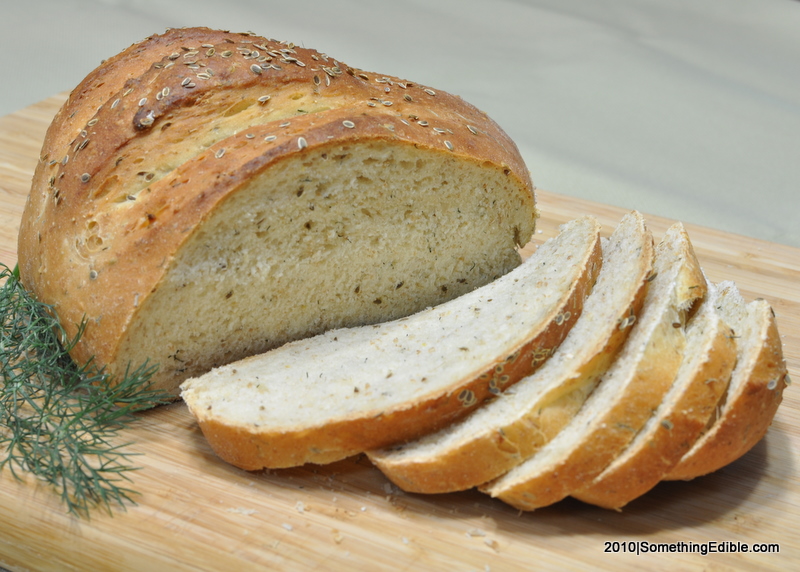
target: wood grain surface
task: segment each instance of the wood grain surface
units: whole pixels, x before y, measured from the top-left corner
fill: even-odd
[[[148,412],[123,435],[141,468],[133,477],[138,503],[108,515],[97,511],[89,521],[70,517],[51,490],[32,479],[19,483],[7,472],[0,474],[0,566],[13,570],[446,570],[521,570],[540,569],[675,570],[785,570],[800,558],[800,487],[796,476],[800,443],[800,407],[796,386],[790,386],[769,433],[750,453],[717,473],[689,482],[663,483],[619,512],[606,511],[571,500],[531,513],[523,513],[474,491],[432,496],[405,494],[394,487],[362,456],[326,466],[249,473],[225,464],[213,455],[182,402]],[[699,258],[710,280],[734,280],[748,300],[760,296],[773,303],[791,376],[800,379],[800,249],[687,225]],[[45,130],[65,96],[59,95],[0,119],[0,262],[14,266],[19,221]],[[538,199],[542,214],[536,236],[526,252],[556,232],[558,224],[582,214],[595,214],[608,234],[625,212],[620,209],[539,190]],[[686,551],[691,543],[713,543],[731,550],[703,555]],[[674,221],[647,215],[656,238]],[[752,552],[760,543],[777,543],[780,553]],[[644,549],[662,543],[659,553]]]

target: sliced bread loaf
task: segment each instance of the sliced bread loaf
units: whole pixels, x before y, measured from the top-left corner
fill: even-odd
[[[626,449],[598,476],[587,486],[577,492],[573,492],[572,496],[585,502],[608,508],[618,509],[650,490],[674,467],[706,428],[727,388],[736,360],[736,347],[730,328],[722,321],[716,308],[716,288],[709,284],[709,295],[687,327],[687,350],[675,382],[656,411]]]
[[[493,395],[531,373],[561,342],[578,317],[602,264],[598,221],[585,216],[564,225],[560,234],[544,243],[518,268],[489,284],[449,302],[397,321],[371,326],[336,330],[222,367],[182,383],[182,396],[212,447],[224,460],[245,469],[272,468],[330,462],[367,450],[418,437],[453,422]]]
[[[498,477],[530,456],[572,418],[608,367],[630,331],[643,302],[653,263],[653,240],[641,215],[635,212],[626,216],[603,246],[603,266],[594,289],[587,299],[581,316],[563,342],[541,368],[462,420],[413,442],[369,452],[370,459],[387,477],[401,488],[409,492],[440,493],[471,488]]]
[[[619,355],[581,410],[563,430],[529,459],[500,478],[481,487],[483,491],[523,510],[531,510],[554,503],[580,489],[598,475],[633,438],[658,406],[677,374],[686,344],[684,327],[687,315],[696,301],[704,297],[707,285],[687,234],[680,223],[675,223],[657,247],[654,266],[656,274],[650,285],[643,309]]]
[[[688,480],[715,471],[739,458],[753,447],[766,433],[781,401],[788,375],[774,313],[768,303],[763,298],[746,304],[734,283],[726,281],[719,284],[718,308],[723,318],[733,330],[737,344],[738,359],[726,395],[715,420],[708,430],[693,446],[664,479],[668,480]]]

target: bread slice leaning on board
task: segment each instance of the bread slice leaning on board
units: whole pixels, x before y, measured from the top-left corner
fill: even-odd
[[[458,298],[400,320],[369,326],[336,330],[227,365],[182,383],[182,396],[213,449],[225,460],[244,469],[274,468],[335,461],[358,453],[417,437],[451,423],[541,366],[580,316],[585,299],[593,287],[602,265],[600,226],[593,217],[583,217],[563,225],[560,234],[541,245],[522,265],[491,283]]]
[[[21,222],[18,249],[21,281],[39,300],[53,306],[71,338],[84,318],[87,325],[71,356],[80,364],[90,360],[113,375],[146,362],[158,365],[153,388],[178,393],[179,382],[217,366],[331,329],[396,319],[450,299],[491,281],[521,264],[518,248],[530,241],[537,215],[532,181],[515,144],[492,119],[460,98],[404,79],[351,67],[321,52],[254,35],[186,27],[148,38],[100,64],[72,93],[48,129]]]
[[[603,245],[603,265],[594,288],[585,302],[582,314],[563,342],[541,368],[462,420],[418,440],[386,449],[368,452],[370,459],[387,477],[404,490],[412,492],[439,493],[468,489],[500,476],[529,457],[568,423],[597,384],[623,345],[639,314],[652,276],[654,251],[653,239],[641,214],[635,212],[627,215]]]
[[[727,281],[715,286],[710,284],[708,297],[690,320],[687,330],[687,351],[675,380],[662,402],[628,446],[597,476],[569,494],[575,498],[606,508],[619,509],[648,491],[662,480],[692,479],[719,469],[744,455],[765,435],[781,401],[783,391],[788,384],[788,374],[782,351],[774,314],[767,303],[760,299],[747,304],[732,282]],[[530,510],[547,501],[532,502],[530,496],[521,501],[517,491],[502,498],[518,508]]]
[[[674,379],[686,350],[685,325],[693,305],[706,295],[707,285],[687,234],[679,222],[668,230],[656,249],[654,268],[655,275],[650,283],[644,305],[623,348],[581,410],[564,429],[529,459],[496,480],[481,487],[487,493],[519,508],[529,510],[548,505],[563,499],[596,477],[631,441],[663,399]]]
[[[683,361],[671,387],[658,407],[627,447],[594,480],[570,495],[591,504],[618,509],[645,493],[663,479],[711,423],[729,384],[732,371],[736,363],[736,347],[733,330],[724,323],[717,309],[717,289],[709,283],[709,294],[687,326],[687,347],[693,349],[684,353]]]
[[[751,449],[766,433],[782,399],[783,390],[790,383],[774,312],[766,300],[758,299],[746,304],[734,283],[725,280],[719,286],[717,307],[722,319],[732,328],[737,350],[737,361],[726,393],[716,412],[714,422],[664,478],[668,480],[687,480],[713,472],[734,461]]]

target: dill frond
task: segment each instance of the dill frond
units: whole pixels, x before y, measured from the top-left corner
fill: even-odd
[[[110,514],[112,505],[126,506],[137,493],[127,485],[132,483],[128,473],[139,469],[130,464],[131,455],[118,440],[118,432],[135,419],[134,412],[166,402],[167,396],[150,389],[150,379],[158,366],[145,364],[135,369],[128,368],[121,380],[113,379],[91,361],[82,365],[75,364],[68,353],[84,332],[85,322],[81,324],[76,335],[71,339],[60,324],[52,307],[37,301],[26,291],[19,280],[18,267],[12,271],[0,262],[0,415],[0,472],[6,467],[17,480],[22,478],[21,471],[28,472],[50,484],[60,495],[70,514],[87,517],[93,507],[104,507]]]

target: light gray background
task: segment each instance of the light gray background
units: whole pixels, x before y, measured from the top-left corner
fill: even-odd
[[[144,37],[171,27],[197,25],[246,31],[319,49],[355,67],[399,76],[459,94],[497,120],[518,143],[537,187],[800,247],[800,3],[796,0],[333,0],[0,0],[0,116],[73,87],[100,61]]]

